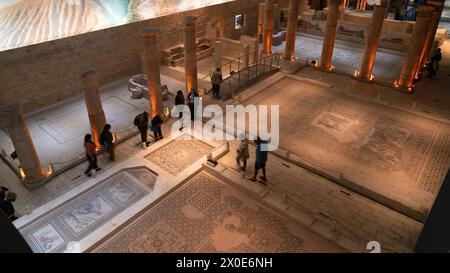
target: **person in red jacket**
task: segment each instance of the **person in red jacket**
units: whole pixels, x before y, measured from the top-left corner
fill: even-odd
[[[91,177],[92,175],[91,171],[94,170],[97,172],[101,170],[102,169],[98,167],[97,162],[96,152],[95,148],[95,144],[93,143],[91,134],[86,134],[84,140],[84,144],[87,160],[88,158],[89,165],[85,173],[88,177]]]

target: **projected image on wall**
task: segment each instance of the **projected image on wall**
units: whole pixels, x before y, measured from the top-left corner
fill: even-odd
[[[16,48],[93,31],[148,19],[169,14],[227,2],[233,0],[0,0],[0,51]]]

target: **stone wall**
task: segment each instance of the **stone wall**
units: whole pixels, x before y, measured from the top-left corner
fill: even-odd
[[[231,2],[190,11],[170,15],[130,24],[88,33],[48,42],[0,52],[0,106],[15,102],[24,104],[24,110],[28,112],[52,105],[58,102],[81,94],[81,88],[80,75],[90,69],[97,70],[101,86],[128,77],[141,71],[140,53],[141,49],[141,41],[138,31],[143,28],[149,26],[157,27],[160,33],[159,38],[159,46],[163,49],[183,42],[182,28],[184,15],[198,16],[198,36],[206,36],[206,24],[211,16],[223,16],[224,22],[224,37],[238,40],[241,35],[255,35],[257,31],[258,11],[258,5],[264,0],[238,0]],[[244,13],[246,17],[246,26],[235,31],[234,25],[235,15]]]

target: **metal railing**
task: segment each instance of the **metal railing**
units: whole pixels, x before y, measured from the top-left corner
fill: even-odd
[[[280,70],[280,66],[281,54],[272,54],[266,55],[260,49],[257,54],[241,55],[238,57],[227,62],[221,66],[223,79],[222,87],[228,86],[229,96],[232,97],[234,91],[238,90],[245,84],[254,79],[267,73]],[[213,72],[202,78],[203,79],[211,78],[214,72]],[[253,59],[249,57],[253,55]]]

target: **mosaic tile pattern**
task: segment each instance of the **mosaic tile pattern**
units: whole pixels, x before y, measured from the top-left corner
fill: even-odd
[[[210,153],[214,148],[208,144],[202,141],[198,140],[188,140],[176,139],[161,148],[149,154],[145,158],[149,161],[173,175],[176,175],[198,160],[202,157]]]
[[[258,203],[232,186],[207,173],[202,171],[188,181],[182,186],[155,206],[149,209],[138,218],[98,245],[92,252],[115,253],[193,252],[305,252],[312,251],[309,245],[320,245],[319,249],[314,247],[314,251],[343,251],[337,247],[305,229],[301,229],[295,224],[289,222],[278,213],[273,212],[262,204]]]
[[[448,124],[376,104],[343,96],[340,92],[331,92],[315,85],[306,84],[300,81],[285,78],[276,83],[277,90],[270,88],[249,99],[245,104],[280,105],[280,147],[296,154],[301,158],[329,170],[334,174],[342,173],[344,177],[379,194],[390,198],[416,210],[431,207],[435,195],[439,189],[450,163],[450,128]]]
[[[47,133],[47,134],[61,144],[63,144],[69,141],[83,136],[85,133],[90,131],[90,126],[85,106],[72,112],[59,116],[52,120],[43,123],[38,126]],[[137,107],[126,102],[114,96],[103,99],[102,103],[105,114],[109,123],[131,112],[135,111]]]
[[[123,171],[106,179],[90,189],[50,211],[38,219],[21,228],[20,232],[34,252],[42,252],[46,253],[55,252],[63,252],[69,242],[75,241],[79,241],[97,229],[102,225],[152,191],[152,188],[145,185],[132,178],[134,176],[128,172],[145,172],[150,173],[148,169],[142,168],[128,171]],[[156,176],[152,174],[153,180],[156,181]]]

